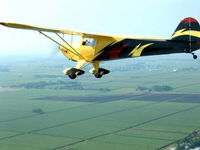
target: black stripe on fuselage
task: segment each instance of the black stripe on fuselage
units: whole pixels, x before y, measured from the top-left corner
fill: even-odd
[[[143,49],[142,53],[141,51],[141,56],[160,55],[164,54],[179,53],[189,52],[188,49],[188,43],[186,42],[175,41],[167,40],[145,40],[129,39],[125,39],[121,41],[107,46],[101,50],[99,55],[94,59],[94,61],[101,60],[109,60],[126,58],[133,57],[131,56],[130,55],[131,51],[138,46],[139,47],[140,47],[147,44],[154,43],[149,46]]]

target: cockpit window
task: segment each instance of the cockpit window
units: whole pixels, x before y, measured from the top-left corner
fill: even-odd
[[[83,41],[82,45],[94,47],[96,44],[96,39],[90,38],[84,38]]]

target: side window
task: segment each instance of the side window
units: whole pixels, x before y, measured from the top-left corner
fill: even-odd
[[[90,38],[84,38],[83,41],[82,45],[88,46],[95,47],[96,43],[96,39]]]

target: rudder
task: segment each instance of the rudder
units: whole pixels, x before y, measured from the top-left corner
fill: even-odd
[[[198,42],[200,41],[200,27],[199,23],[196,19],[189,17],[184,19],[183,19],[178,26],[172,36],[172,40],[181,41]]]

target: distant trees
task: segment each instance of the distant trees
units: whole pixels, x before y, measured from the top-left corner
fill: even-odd
[[[29,89],[42,89],[46,88],[53,89],[68,89],[77,88],[81,88],[81,85],[77,82],[70,82],[59,80],[55,81],[46,81],[32,82],[20,84],[15,87],[21,87]]]
[[[36,88],[37,89],[41,89],[49,85],[52,85],[49,83],[44,81],[38,81],[40,82],[35,82],[20,84],[19,87],[23,87],[29,89]]]
[[[66,76],[60,75],[35,75],[34,77],[39,79],[44,78],[55,78],[53,79],[58,78],[64,78]]]
[[[154,86],[151,88],[153,92],[154,91],[160,92],[165,91],[170,91],[174,89],[170,86],[165,86],[167,85],[161,86],[155,85],[157,86]]]
[[[31,82],[20,84],[16,86],[13,87],[22,87],[28,89],[47,89],[62,90],[66,89],[73,90],[93,90],[105,92],[109,92],[111,90],[107,88],[95,88],[85,87],[81,85],[81,83],[74,81],[56,80],[58,81],[45,81]]]
[[[178,144],[176,150],[184,150],[186,148],[182,145]]]
[[[38,108],[37,109],[33,109],[32,111],[33,113],[44,114],[44,111],[42,109]]]
[[[183,68],[179,70],[181,71],[198,71],[199,69],[200,68],[188,67],[187,68]]]
[[[176,150],[186,150],[195,149],[196,147],[200,147],[200,132],[198,131],[194,131],[194,132],[183,139],[179,141],[178,141],[177,145]]]
[[[151,88],[143,87],[144,86],[139,86],[135,89],[138,91],[151,91]]]
[[[151,88],[140,86],[139,86],[135,89],[138,91],[147,91],[152,92],[150,91],[161,92],[172,91],[173,89],[173,87],[165,85],[161,86],[157,85],[153,86]]]

